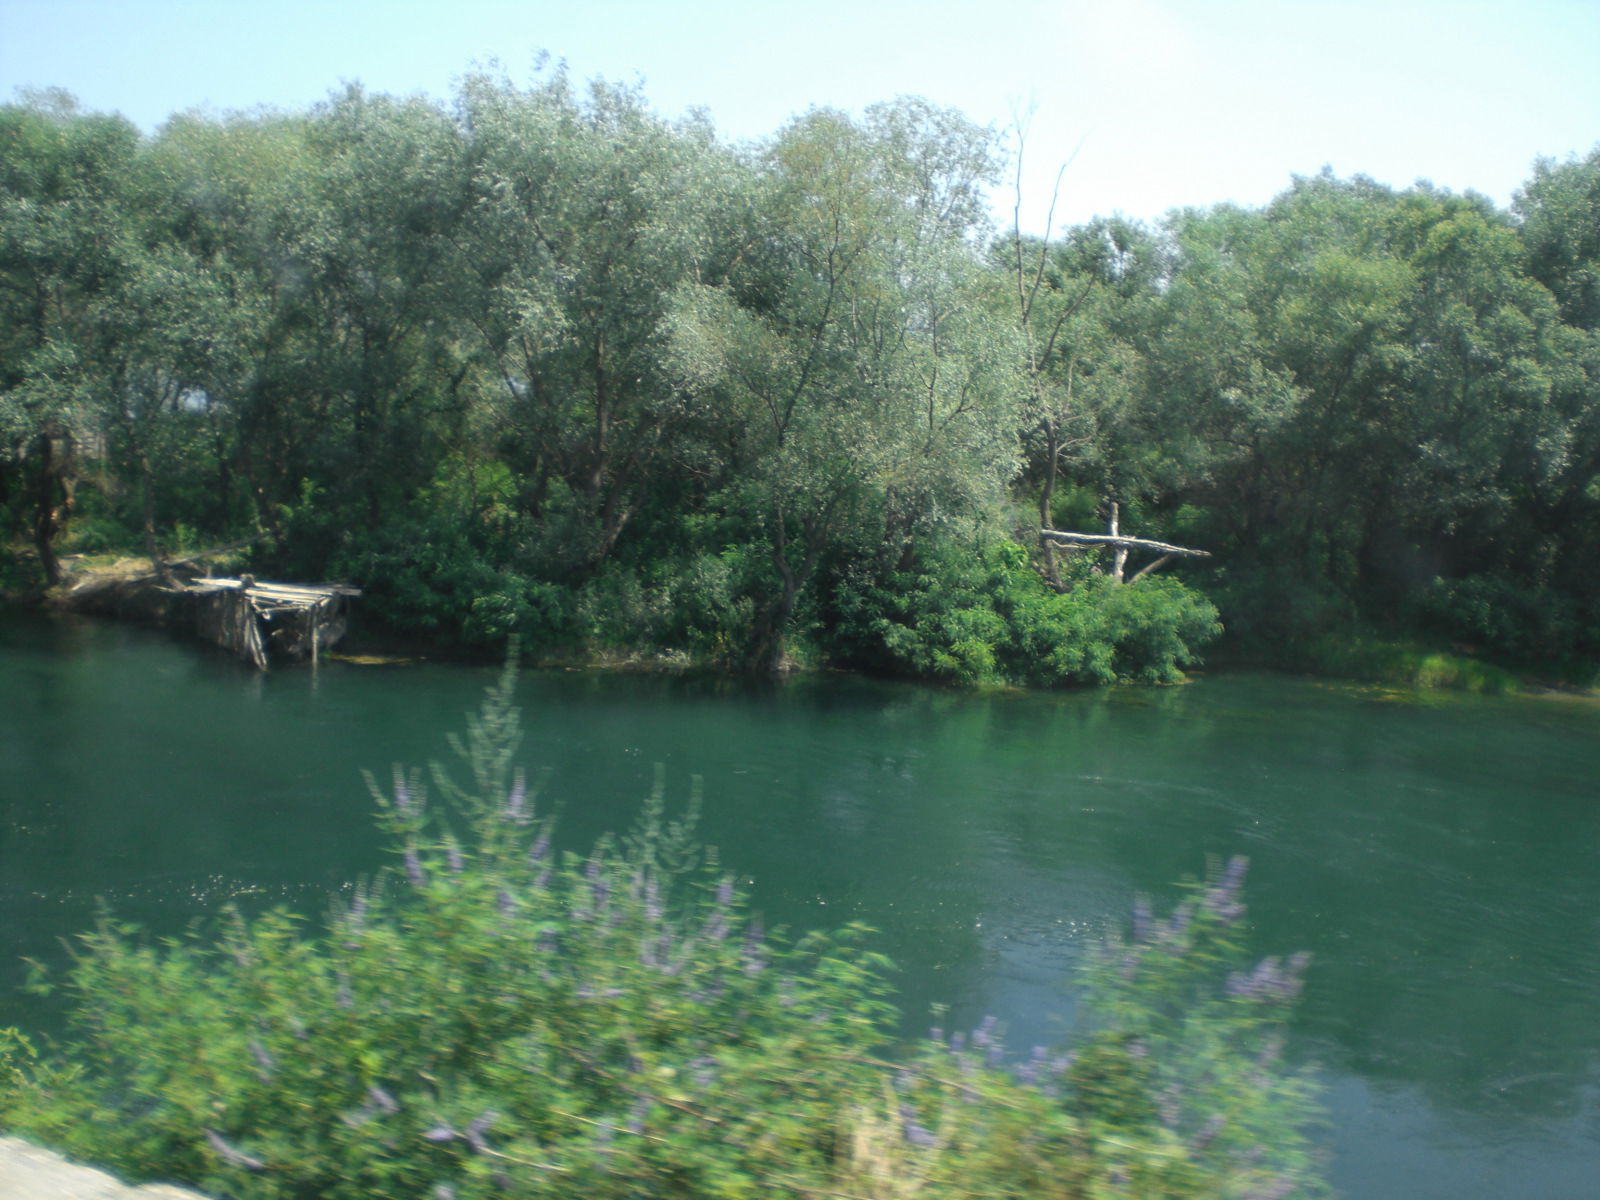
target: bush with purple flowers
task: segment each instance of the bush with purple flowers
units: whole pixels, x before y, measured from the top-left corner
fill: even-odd
[[[513,765],[518,731],[510,668],[456,746],[470,768],[466,784],[437,768],[373,787],[398,865],[339,904],[323,931],[282,910],[251,920],[230,913],[215,931],[153,945],[109,916],[83,940],[65,988],[75,1002],[69,1043],[40,1049],[16,1031],[0,1033],[0,1126],[133,1178],[182,1181],[229,1200],[376,1200],[383,1197],[975,1197],[1280,1197],[1319,1194],[1303,1127],[1313,1111],[1307,1085],[1278,1059],[1278,1029],[1303,965],[1291,960],[1236,970],[1232,950],[1242,861],[1164,920],[1105,953],[1089,984],[1101,1025],[1071,1053],[1006,1054],[994,1025],[896,1052],[889,1039],[888,966],[859,927],[783,941],[762,931],[731,883],[698,860],[690,817],[669,820],[658,783],[634,832],[582,854],[557,853],[534,786]]]

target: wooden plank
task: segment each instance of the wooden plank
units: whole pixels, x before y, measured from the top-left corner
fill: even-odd
[[[346,584],[307,585],[271,583],[256,581],[245,587],[246,592],[255,597],[305,604],[319,603],[332,596],[359,597],[362,590]],[[214,577],[193,580],[184,585],[184,590],[208,592],[240,589],[243,585],[240,579]]]

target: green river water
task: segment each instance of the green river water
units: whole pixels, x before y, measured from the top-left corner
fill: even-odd
[[[1582,699],[1415,694],[1262,675],[1215,675],[1181,688],[972,695],[844,678],[808,678],[756,690],[719,681],[587,672],[526,672],[518,689],[526,731],[521,761],[548,774],[541,804],[556,807],[569,848],[631,823],[659,763],[677,799],[703,780],[703,837],[745,881],[771,926],[869,922],[896,963],[907,1032],[924,1029],[932,1002],[950,1004],[949,1028],[997,1015],[1020,1048],[1057,1037],[1071,1020],[1070,974],[1087,946],[1122,924],[1138,891],[1166,901],[1213,856],[1250,855],[1251,948],[1261,954],[1307,949],[1315,955],[1291,1051],[1318,1064],[1326,1085],[1333,1182],[1348,1200],[1579,1200],[1600,1195],[1600,708]],[[61,1014],[20,990],[23,956],[61,963],[60,939],[91,924],[100,897],[122,916],[168,933],[232,900],[324,913],[330,895],[385,863],[360,771],[447,757],[443,736],[476,707],[493,670],[457,666],[329,664],[259,676],[213,651],[148,629],[15,615],[0,619],[0,1023],[55,1029]]]

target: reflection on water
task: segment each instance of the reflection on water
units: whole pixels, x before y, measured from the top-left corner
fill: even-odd
[[[1295,1048],[1326,1067],[1339,1185],[1352,1199],[1591,1195],[1600,1167],[1600,809],[1600,708],[1590,702],[1402,693],[1261,676],[1218,676],[1181,688],[977,695],[826,677],[753,690],[725,681],[558,672],[524,676],[525,762],[550,770],[545,792],[572,847],[631,822],[660,762],[675,797],[704,782],[704,835],[747,881],[768,922],[798,927],[865,920],[897,963],[906,1030],[925,1029],[932,1003],[951,1005],[950,1028],[996,1014],[1023,1048],[1056,1037],[1073,1017],[1064,981],[1087,948],[1120,924],[1136,891],[1169,898],[1212,857],[1251,855],[1252,950],[1315,953]],[[261,678],[219,655],[134,628],[22,619],[0,624],[0,1020],[50,1025],[59,1014],[15,992],[22,954],[60,962],[58,940],[92,922],[97,897],[158,932],[174,932],[226,902],[324,912],[330,894],[384,865],[360,771],[436,759],[493,672],[457,667],[338,663]]]

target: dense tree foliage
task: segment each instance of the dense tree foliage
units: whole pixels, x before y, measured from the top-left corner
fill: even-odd
[[[1284,658],[1328,636],[1421,634],[1517,660],[1580,667],[1600,654],[1600,607],[1584,583],[1600,565],[1600,157],[1539,164],[1509,213],[1476,196],[1321,176],[1297,181],[1265,209],[1184,210],[1155,226],[1103,219],[1042,238],[994,234],[985,211],[1005,156],[994,133],[919,100],[802,114],[761,144],[728,146],[704,120],[664,121],[634,88],[572,83],[561,72],[526,88],[487,74],[466,79],[451,106],[345,89],[308,113],[173,119],[152,138],[52,93],[0,109],[0,515],[7,577],[57,579],[63,553],[130,549],[148,554],[256,535],[256,570],[358,581],[370,619],[445,642],[491,647],[515,632],[535,654],[660,654],[764,671],[796,655],[963,679],[1171,678],[1217,630],[1210,603],[1175,582],[1110,585],[1094,555],[1039,546],[1037,526],[1097,528],[1118,504],[1126,531],[1203,546],[1215,557],[1185,577],[1211,595],[1239,643]],[[1115,639],[1135,613],[1162,636]]]

